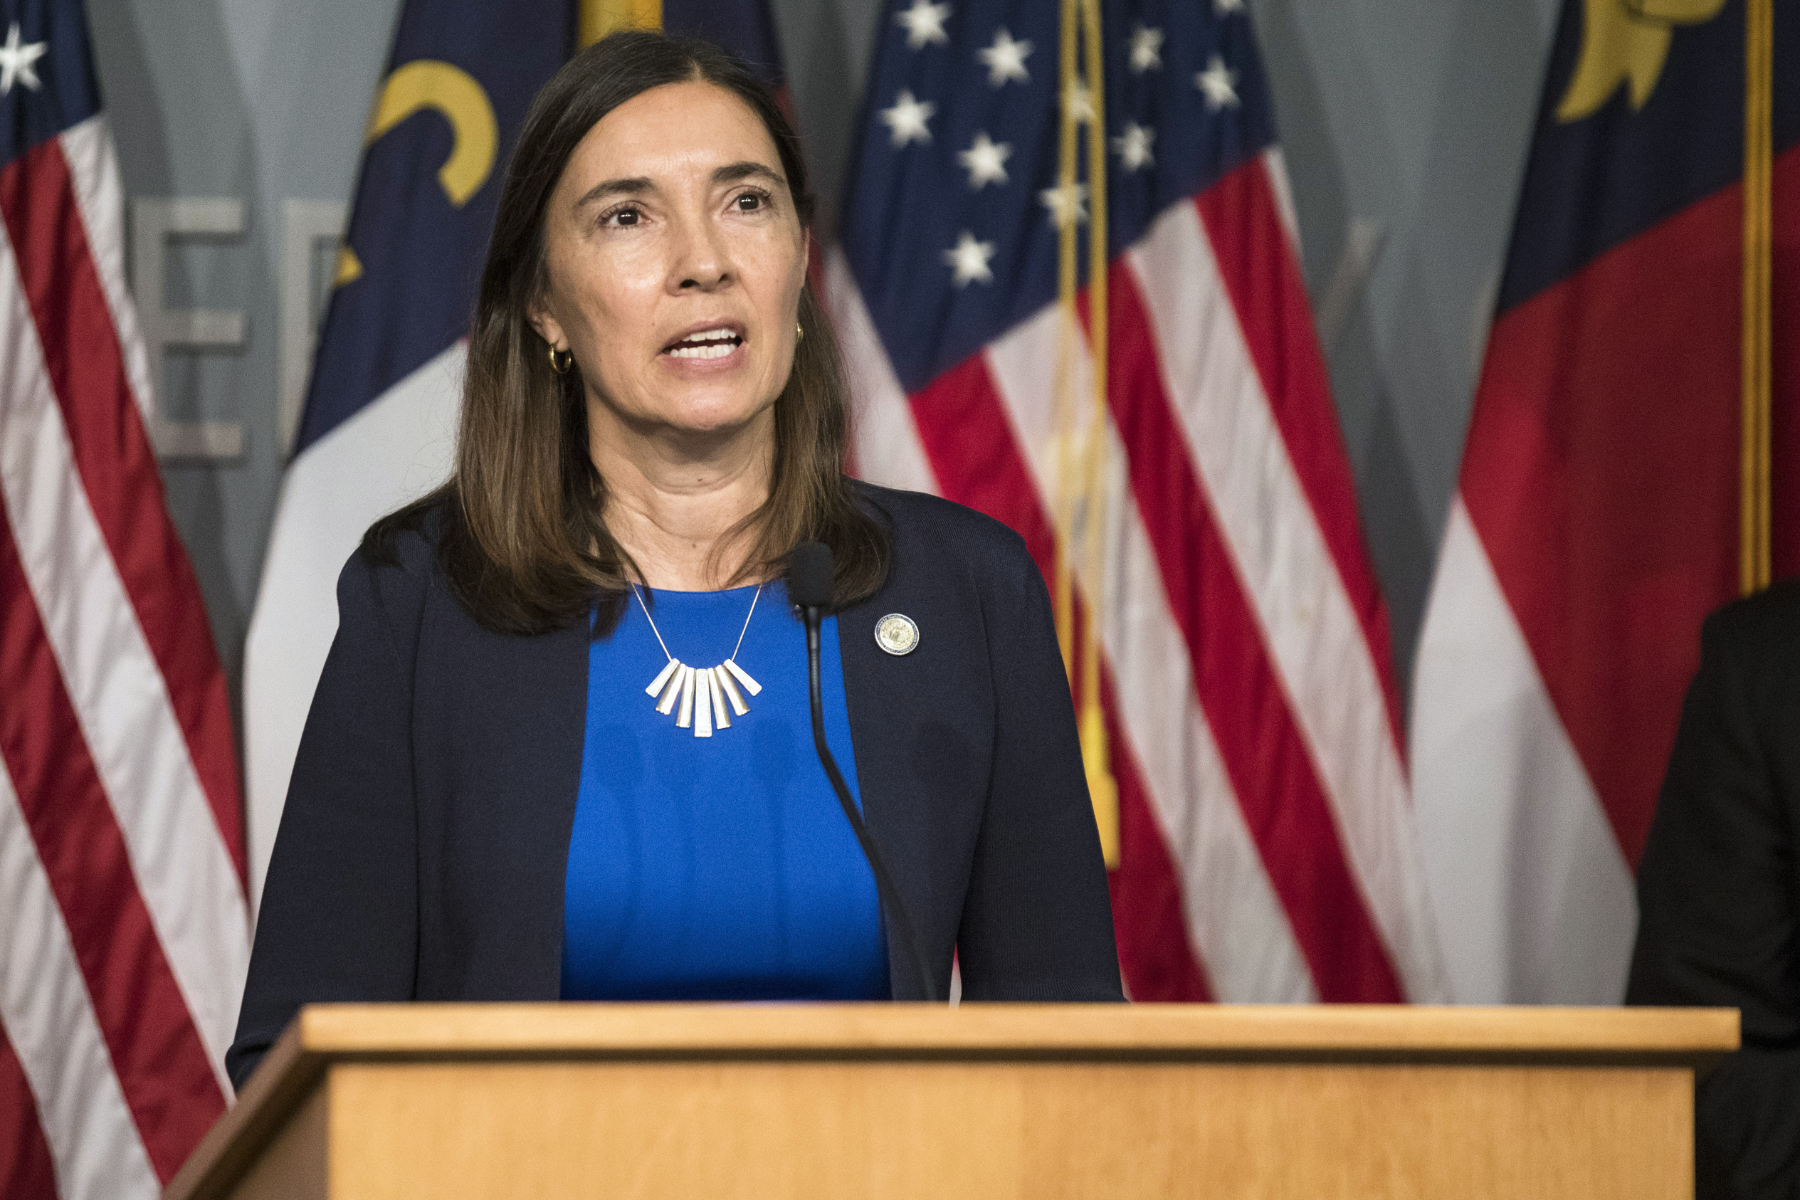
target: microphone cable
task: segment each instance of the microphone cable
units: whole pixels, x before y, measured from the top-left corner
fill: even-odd
[[[806,632],[811,718],[815,750],[876,880],[878,895],[891,913],[922,992],[927,1003],[939,1002],[923,945],[910,915],[865,824],[827,742],[824,728],[821,677],[821,624],[824,609],[830,604],[834,565],[830,548],[814,540],[800,543],[791,555],[787,581],[789,601],[801,610]]]

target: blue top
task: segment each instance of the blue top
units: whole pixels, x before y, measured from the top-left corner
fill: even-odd
[[[739,687],[749,711],[706,739],[677,726],[678,711],[663,716],[645,690],[668,661],[641,607],[631,599],[615,632],[589,646],[587,724],[566,880],[561,996],[577,1000],[664,1000],[887,999],[890,994],[887,955],[875,882],[812,746],[804,627],[791,613],[782,584],[771,583],[758,600],[735,661],[763,687],[755,697]],[[693,667],[711,667],[731,656],[756,587],[706,593],[656,591],[651,612],[670,654]],[[828,743],[860,807],[835,617],[822,630],[822,691]]]

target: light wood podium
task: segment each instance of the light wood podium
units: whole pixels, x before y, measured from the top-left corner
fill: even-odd
[[[1738,1045],[1736,1010],[1160,1006],[613,1006],[571,1005],[314,1006],[304,1010],[165,1193],[166,1197],[367,1200],[407,1197],[883,1198],[933,1200],[1059,1197],[1522,1197],[1691,1197],[1694,1072]]]

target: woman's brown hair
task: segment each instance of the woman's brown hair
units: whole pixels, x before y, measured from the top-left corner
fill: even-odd
[[[536,634],[565,626],[597,608],[594,637],[611,632],[638,571],[602,520],[607,487],[588,454],[586,397],[578,372],[557,375],[528,316],[546,283],[544,213],[551,194],[577,144],[607,113],[645,90],[700,79],[732,92],[756,113],[772,137],[802,226],[810,228],[813,206],[798,138],[765,84],[745,66],[710,43],[643,31],[613,33],[575,57],[538,93],[527,116],[504,183],[472,323],[455,471],[439,490],[374,524],[361,545],[370,561],[394,562],[397,536],[437,513],[439,558],[455,590],[480,624],[499,633]],[[841,468],[849,436],[843,370],[832,329],[807,285],[798,304],[799,338],[789,379],[774,405],[775,451],[770,496],[738,527],[751,548],[732,584],[779,575],[796,543],[820,540],[834,551],[834,601],[839,607],[872,594],[885,577],[891,547],[885,530],[862,509]]]

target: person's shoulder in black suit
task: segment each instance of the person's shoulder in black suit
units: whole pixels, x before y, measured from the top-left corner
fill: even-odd
[[[1800,581],[1789,581],[1719,609],[1703,625],[1700,667],[1688,691],[1656,814],[1638,871],[1639,928],[1626,995],[1630,1004],[1734,1006],[1742,1011],[1743,1047],[1703,1081],[1696,1101],[1698,1193],[1702,1198],[1800,1195]]]

